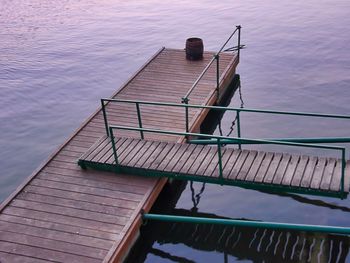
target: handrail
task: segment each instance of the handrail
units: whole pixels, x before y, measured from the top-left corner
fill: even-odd
[[[341,170],[341,180],[340,184],[341,192],[344,193],[344,188],[345,168],[346,162],[345,157],[346,151],[345,147],[324,145],[318,144],[310,144],[290,142],[278,141],[274,141],[258,139],[238,138],[223,136],[204,134],[188,132],[181,132],[165,130],[154,129],[146,128],[141,128],[126,126],[114,125],[109,126],[109,130],[115,162],[118,166],[119,165],[117,151],[115,144],[113,129],[117,129],[124,130],[148,132],[162,134],[187,136],[193,136],[206,138],[213,139],[217,139],[218,155],[219,179],[223,180],[223,176],[222,157],[221,148],[223,144],[222,140],[233,139],[239,141],[251,142],[255,143],[270,144],[301,147],[323,149],[336,150],[341,152],[341,157],[342,163]]]
[[[181,102],[187,104],[188,104],[190,95],[208,70],[211,65],[216,59],[216,86],[217,98],[219,98],[219,83],[220,79],[219,68],[219,61],[220,55],[223,51],[223,50],[228,43],[238,30],[238,38],[237,43],[238,41],[237,48],[237,55],[239,60],[241,46],[240,43],[241,27],[239,24],[236,28],[226,41],[221,47],[217,53],[215,53],[213,57],[204,69],[196,80],[191,87],[187,92],[184,97],[181,98]]]
[[[107,115],[105,107],[105,102],[126,103],[135,104],[137,111],[139,127],[142,127],[142,119],[140,105],[151,105],[160,106],[179,107],[185,109],[185,128],[186,132],[189,132],[189,120],[188,109],[192,108],[207,109],[211,110],[228,111],[236,111],[237,115],[237,135],[240,139],[241,135],[241,129],[240,125],[241,123],[240,116],[240,112],[246,112],[267,114],[286,115],[297,116],[314,117],[318,117],[338,119],[350,119],[350,115],[329,114],[315,113],[299,112],[283,111],[267,110],[257,109],[237,108],[233,107],[211,106],[190,104],[178,103],[156,102],[136,100],[116,99],[102,98],[101,101],[103,115],[104,119],[105,127],[107,135],[109,134],[108,123]],[[241,147],[241,144],[238,146]]]
[[[231,107],[217,106],[213,106],[193,104],[186,104],[166,102],[148,101],[137,100],[119,99],[102,98],[101,101],[112,102],[131,103],[136,104],[136,103],[140,104],[149,105],[166,106],[194,108],[213,109],[213,110],[232,111],[251,112],[262,113],[273,114],[292,115],[296,115],[312,117],[340,118],[350,119],[350,115],[334,114],[315,113],[303,112],[281,111],[256,109],[242,108]]]
[[[289,230],[309,232],[314,232],[334,234],[350,235],[350,227],[327,226],[321,225],[296,224],[290,223],[267,222],[265,221],[252,221],[237,219],[208,218],[204,217],[181,216],[173,215],[150,214],[142,214],[142,219],[146,221],[147,220],[151,220],[167,222],[187,223],[204,224],[213,224],[229,226],[252,227],[257,228],[272,229]]]

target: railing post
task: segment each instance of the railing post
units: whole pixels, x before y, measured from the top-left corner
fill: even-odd
[[[219,173],[219,177],[221,181],[223,178],[223,173],[222,162],[221,147],[221,143],[220,138],[217,138],[218,155],[218,159]]]
[[[188,114],[189,116],[188,108],[189,107],[185,106],[185,125],[186,133],[190,132],[189,131],[189,118]],[[187,97],[183,97],[185,98],[182,98],[182,103],[183,103],[187,105],[188,105],[189,99]],[[187,139],[187,134],[186,137]]]
[[[220,80],[219,61],[220,57],[219,54],[214,55],[215,58],[217,63],[216,64],[216,87],[217,99],[217,103],[219,100],[219,94],[220,96],[219,91]]]
[[[239,25],[235,27],[238,29],[238,44],[237,42],[238,50],[238,62],[240,59],[240,53],[241,45],[240,47],[241,39],[241,25]]]
[[[112,145],[113,154],[115,159],[116,165],[118,165],[118,159],[117,152],[115,144],[114,136],[112,127],[109,127],[109,131]]]
[[[105,127],[107,136],[109,136],[109,131],[107,117],[105,106],[104,101],[105,100],[101,99],[101,103],[103,115]]]
[[[342,151],[342,165],[341,180],[341,191],[344,195],[344,185],[345,169],[346,164],[345,157],[345,148],[343,148]]]
[[[138,102],[135,103],[136,106],[138,118],[139,128],[142,128],[142,123],[141,114],[140,107]],[[142,130],[140,130],[140,133],[141,139],[144,139],[144,135]]]
[[[240,138],[241,138],[241,134],[240,123],[240,110],[235,111],[237,112],[237,137]],[[241,151],[241,144],[239,141],[239,148]]]

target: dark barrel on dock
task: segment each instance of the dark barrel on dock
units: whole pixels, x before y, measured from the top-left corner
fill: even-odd
[[[203,57],[203,49],[204,51],[203,43],[202,39],[194,37],[190,38],[189,37],[186,41],[186,59],[191,60],[201,60]]]

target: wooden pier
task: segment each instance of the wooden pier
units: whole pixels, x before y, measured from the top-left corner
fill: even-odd
[[[41,166],[7,199],[3,202],[0,208],[0,262],[121,262],[137,237],[141,221],[140,210],[149,211],[167,179],[149,178],[132,175],[117,174],[93,170],[81,170],[76,160],[105,134],[105,130],[103,112],[99,109]],[[214,53],[206,52],[202,61],[189,61],[185,59],[185,51],[161,48],[112,98],[157,101],[178,103],[213,57]],[[143,106],[142,121],[145,127],[156,127],[164,129],[183,130],[185,123],[182,110],[161,107]],[[190,98],[192,103],[204,105],[213,105],[217,99],[216,67],[214,63],[196,87]],[[106,108],[110,123],[116,125],[137,125],[137,109],[127,104],[108,104]],[[221,95],[233,78],[238,61],[237,54],[222,53],[220,57],[219,80]],[[189,119],[189,131],[196,131],[208,112],[206,109],[190,109],[188,113]],[[177,142],[184,142],[184,136],[174,136],[147,134],[146,139]],[[123,130],[119,135],[132,138],[140,135]]]

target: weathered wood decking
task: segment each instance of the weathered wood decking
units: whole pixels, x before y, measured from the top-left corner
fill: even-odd
[[[84,123],[81,128],[20,186],[0,207],[0,262],[7,262],[120,262],[127,252],[137,235],[141,210],[149,210],[165,183],[165,179],[149,178],[90,170],[84,171],[77,164],[77,159],[93,145],[105,132],[102,113],[100,109]],[[212,57],[213,53],[205,53],[203,61],[186,61],[184,50],[176,50],[163,48],[132,77],[113,97],[121,99],[161,101],[166,102],[179,102]],[[184,124],[183,112],[179,109],[172,109],[165,111],[162,107],[154,108],[145,105],[142,110],[144,126],[183,130]],[[215,88],[215,65],[212,66],[191,96],[191,102],[198,104],[212,104],[216,101]],[[107,106],[108,117],[111,124],[133,125],[137,124],[136,111],[131,105],[111,104]],[[221,54],[221,88],[225,88],[234,74],[238,60],[235,55]],[[194,109],[189,112],[191,130],[197,129],[207,111]],[[183,137],[147,135],[147,139],[182,142]],[[133,137],[134,133],[120,132],[122,136]]]
[[[115,141],[118,163],[125,172],[149,174],[166,177],[173,177],[198,181],[203,181],[223,184],[244,186],[253,188],[270,187],[284,189],[291,192],[300,191],[334,195],[341,193],[341,169],[342,161],[337,159],[302,155],[293,155],[286,153],[266,152],[251,150],[242,150],[225,147],[221,149],[222,163],[222,181],[219,177],[219,166],[218,147],[214,146],[165,142],[128,138],[119,138]],[[80,165],[105,170],[117,170],[110,137],[104,136],[79,159]],[[345,192],[349,193],[350,161],[345,170]]]

